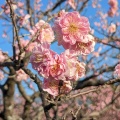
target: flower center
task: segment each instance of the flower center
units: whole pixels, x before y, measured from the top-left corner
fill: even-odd
[[[52,73],[56,73],[58,71],[59,67],[59,66],[60,65],[57,64],[53,65],[53,66],[51,70]]]
[[[50,83],[50,87],[53,89],[57,89],[58,88],[58,84],[56,80],[55,80],[51,82]]]
[[[46,59],[46,55],[41,55],[37,54],[36,53],[34,62],[37,63],[42,62],[45,57]]]
[[[69,31],[71,34],[75,34],[78,30],[78,28],[75,24],[71,24],[69,27]]]
[[[84,49],[91,44],[91,42],[87,43],[85,43],[79,42],[76,47],[79,48]]]

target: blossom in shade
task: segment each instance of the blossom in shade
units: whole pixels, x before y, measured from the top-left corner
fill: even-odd
[[[34,36],[35,36],[38,31],[39,31],[39,34],[37,38],[36,39],[37,42],[39,43],[46,42],[50,43],[53,42],[54,38],[54,34],[52,29],[50,25],[44,21],[42,20],[41,20],[37,23],[36,24],[33,28],[33,29],[30,30],[31,35]]]
[[[20,68],[17,72],[16,70],[16,81],[28,80],[26,79],[28,79],[28,75],[21,69]]]
[[[120,64],[118,64],[115,68],[114,74],[118,76],[119,78],[120,76]]]
[[[44,79],[43,86],[43,90],[54,96],[54,97],[59,95],[62,94],[66,94],[72,90],[72,87],[70,81],[66,81],[56,80],[52,78],[47,78],[49,79]]]
[[[0,69],[0,79],[1,81],[4,77],[4,75],[2,71]]]

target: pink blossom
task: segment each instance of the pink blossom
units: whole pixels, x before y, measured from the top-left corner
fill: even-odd
[[[28,75],[21,69],[20,68],[17,72],[16,70],[16,81],[28,80],[26,79],[28,79]]]
[[[0,51],[0,63],[4,62],[6,58],[5,55],[4,56],[1,50]]]
[[[50,76],[46,73],[48,73],[46,69],[46,67],[48,63],[48,61],[50,61],[56,53],[51,50],[50,51],[50,47],[48,43],[44,43],[37,45],[34,49],[32,54],[30,58],[30,62],[31,62],[33,68],[38,71],[41,75],[45,77]]]
[[[114,74],[118,76],[119,78],[120,76],[120,64],[118,64],[115,68]]]
[[[47,78],[49,79],[44,79],[43,86],[43,90],[54,96],[54,97],[60,95],[61,94],[65,94],[69,93],[72,89],[71,83],[68,81],[62,81],[56,80],[52,78]]]
[[[22,2],[18,2],[17,5],[18,7],[22,8],[24,5],[24,3]]]
[[[8,38],[6,37],[8,36],[6,31],[3,31],[2,37],[4,38]]]
[[[21,27],[28,24],[30,22],[28,20],[31,16],[28,14],[22,17],[20,17],[19,22],[19,23]]]
[[[72,60],[67,60],[66,68],[65,77],[66,75],[66,80],[76,81],[77,80],[81,78],[85,75],[85,64],[81,62],[77,61],[74,61],[74,59],[70,59]]]
[[[120,46],[120,42],[118,41],[114,42],[116,43],[116,45]]]
[[[61,80],[63,76],[61,75],[64,73],[65,69],[65,65],[64,61],[62,57],[56,54],[55,57],[48,62],[47,68],[46,68],[49,75],[50,76],[57,79],[59,78],[60,79],[61,77]]]
[[[50,43],[53,42],[54,38],[54,34],[52,29],[50,25],[44,21],[42,20],[41,20],[37,23],[36,24],[33,28],[34,29],[30,30],[30,32],[32,35],[33,36],[39,31],[40,32],[36,40],[38,43],[46,42]]]
[[[64,75],[66,79],[66,80],[70,80],[71,81],[72,80],[73,81],[77,80],[85,75],[85,64],[81,62],[78,61],[78,58],[75,52],[74,51],[66,50],[65,52],[61,54],[61,57],[63,57],[65,65],[65,71]]]
[[[37,3],[41,2],[41,0],[35,0],[36,4]]]
[[[57,19],[60,19],[65,16],[68,12],[67,13],[64,9],[60,11],[59,10],[57,17]]]
[[[117,10],[114,8],[110,8],[108,12],[108,16],[113,17],[116,13]]]
[[[76,9],[76,4],[75,0],[68,0],[67,3],[74,9]]]
[[[8,4],[4,4],[6,5],[2,5],[2,7],[1,7],[4,11],[5,14],[9,14],[10,12],[10,8]],[[14,11],[15,10],[17,9],[17,5],[15,4],[11,4]]]
[[[78,55],[80,55],[78,54],[87,55],[94,51],[95,41],[94,42],[94,37],[91,35],[87,35],[83,37],[85,38],[82,39],[82,43],[81,41],[76,42],[76,44],[70,46],[70,50],[72,50],[76,51]],[[65,46],[64,45],[64,47],[65,47]]]
[[[26,47],[26,52],[32,52],[32,51],[37,44],[36,42],[31,42],[27,48]],[[27,46],[27,44],[31,41],[27,40],[21,39],[23,40],[20,40],[21,47],[23,48]]]
[[[99,57],[99,52],[93,52],[93,54],[95,57]]]
[[[111,17],[113,17],[116,13],[118,9],[118,1],[116,0],[109,0],[109,2],[108,2],[110,6],[110,8],[108,12],[108,15]]]
[[[109,0],[109,2],[108,2],[111,7],[117,7],[118,5],[118,4],[117,0]]]
[[[59,35],[60,37],[60,39],[59,38],[58,41],[59,43],[59,40],[61,41],[60,44],[61,42],[63,46],[64,42],[65,44],[67,43],[71,45],[73,45],[77,42],[75,41],[81,41],[81,40],[83,36],[88,34],[89,31],[90,33],[90,27],[88,19],[85,17],[80,16],[78,12],[74,11],[75,12],[71,12],[67,13],[61,17],[58,17],[58,20],[57,18],[55,22],[54,29],[57,31],[55,31],[58,37]]]
[[[23,17],[24,15],[24,10],[22,9],[20,9],[19,12]]]
[[[4,75],[2,71],[0,69],[0,79],[1,81],[4,77]]]
[[[31,42],[26,49],[25,53],[26,52],[32,52],[32,51],[37,44],[36,42]],[[31,41],[22,39],[20,40],[21,48],[23,48],[27,46],[27,44]],[[19,50],[18,43],[16,43],[16,54],[19,54]],[[23,54],[23,56],[24,56],[24,55]]]
[[[112,24],[108,27],[108,32],[111,33],[117,32],[116,31],[116,25],[114,23],[110,23]]]

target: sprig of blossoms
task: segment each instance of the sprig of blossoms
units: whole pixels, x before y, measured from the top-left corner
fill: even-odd
[[[90,30],[90,25],[88,19],[89,18],[84,17],[79,15],[79,13],[75,11],[73,12],[65,12],[64,10],[62,11],[61,11],[55,21],[54,27],[53,28],[56,34],[56,38],[58,41],[58,45],[61,45],[66,49],[74,50],[78,55],[81,54],[86,55],[90,53],[94,50],[95,40],[94,42],[94,37],[91,37],[93,36],[89,34],[89,33],[91,29]]]
[[[58,44],[63,46],[66,50],[62,53],[58,54],[50,49],[50,44],[54,39],[54,37],[52,29],[49,24],[41,20],[30,31],[33,36],[35,35],[37,31],[40,31],[40,33],[35,41],[39,44],[33,49],[32,54],[30,58],[30,63],[31,61],[32,66],[40,75],[44,77],[43,86],[43,90],[54,96],[58,96],[60,94],[65,94],[69,93],[72,89],[71,81],[72,82],[76,81],[85,75],[85,65],[84,63],[79,61],[78,58],[79,55],[87,55],[93,51],[94,49],[95,42],[94,41],[94,37],[89,34],[90,30],[90,26],[89,22],[87,18],[79,15],[79,13],[75,11],[73,12],[69,12],[69,13],[62,10],[58,15],[55,21],[53,29],[56,34],[56,37],[58,41]]]

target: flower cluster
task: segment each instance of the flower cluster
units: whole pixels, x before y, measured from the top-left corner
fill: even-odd
[[[86,17],[80,16],[78,12],[74,11],[75,12],[70,12],[68,13],[63,10],[63,11],[60,12],[58,17],[56,18],[54,27],[53,28],[56,34],[56,38],[58,41],[59,45],[61,45],[66,49],[74,50],[78,55],[81,54],[86,55],[90,53],[94,50],[94,46],[95,44],[94,39],[89,33],[91,29],[90,30],[90,25],[88,19]]]
[[[84,63],[79,61],[78,58],[79,55],[86,55],[93,51],[94,49],[95,41],[94,43],[94,38],[89,34],[90,30],[90,26],[87,18],[79,15],[78,12],[72,12],[68,13],[63,10],[59,13],[57,19],[56,17],[55,23],[53,28],[56,34],[56,37],[58,41],[58,44],[63,46],[66,50],[62,53],[58,54],[50,49],[50,44],[54,39],[54,37],[52,29],[49,24],[41,20],[36,24],[34,28],[30,31],[33,36],[39,32],[40,30],[40,34],[37,36],[36,41],[38,44],[33,50],[30,59],[32,66],[40,75],[44,77],[43,86],[43,90],[54,96],[58,96],[60,94],[65,94],[69,93],[72,89],[72,85],[71,82],[73,82],[79,79],[85,75],[85,65]]]
[[[116,0],[109,0],[110,10],[109,8],[108,15],[111,17],[113,17],[116,13],[118,9],[118,1]]]
[[[37,23],[36,24],[33,28],[33,29],[30,30],[30,34],[31,32],[32,36],[35,36],[38,31],[39,31],[40,34],[37,36],[36,41],[39,43],[45,42],[49,42],[49,43],[53,42],[54,38],[54,34],[52,29],[50,25],[44,21],[42,20],[41,20]]]
[[[85,64],[81,62],[78,61],[78,57],[73,53],[72,55],[72,51],[67,50],[59,55],[60,54],[55,53],[54,51],[50,50],[50,47],[48,43],[44,43],[40,44],[34,48],[32,55],[30,59],[33,68],[38,71],[38,73],[44,77],[45,79],[43,85],[43,89],[51,94],[55,96],[59,94],[58,93],[63,93],[64,90],[64,93],[69,92],[72,88],[70,81],[75,81],[84,76],[85,72]],[[58,92],[59,85],[62,80],[62,84],[60,88],[61,90],[59,91]],[[55,91],[57,92],[52,92]],[[67,92],[66,90],[67,88]],[[62,90],[62,92],[60,91]]]

